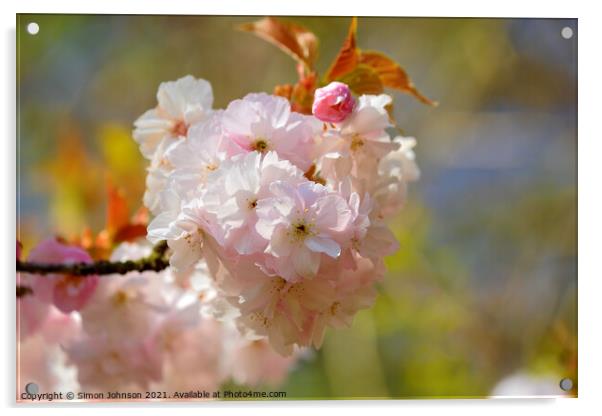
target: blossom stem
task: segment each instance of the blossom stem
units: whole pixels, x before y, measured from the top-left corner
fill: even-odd
[[[53,264],[26,262],[17,260],[16,265],[17,272],[22,272],[41,275],[52,274],[67,274],[77,276],[119,274],[125,274],[132,271],[142,272],[147,271],[159,271],[163,270],[169,266],[169,260],[166,256],[168,247],[166,241],[161,241],[154,246],[150,255],[146,257],[136,260],[118,261],[114,262],[105,260],[100,260],[90,263]],[[16,295],[20,297],[33,293],[32,289],[28,286],[18,285]]]

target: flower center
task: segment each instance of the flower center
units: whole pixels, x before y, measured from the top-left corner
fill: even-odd
[[[350,147],[352,151],[356,151],[360,149],[365,145],[364,141],[360,135],[356,133],[356,134],[353,135]]]
[[[262,138],[258,138],[251,144],[251,149],[259,152],[260,153],[266,153],[269,149],[269,143],[266,139]]]
[[[114,295],[112,299],[114,304],[117,306],[122,306],[128,301],[128,297],[127,293],[122,290],[118,290]]]
[[[173,167],[173,166],[169,160],[165,157],[164,157],[160,159],[159,165],[167,169],[172,169]]]
[[[308,236],[313,235],[311,224],[307,224],[304,220],[301,220],[293,224],[292,229],[292,239],[298,242],[304,240]]]
[[[248,208],[251,210],[255,209],[257,206],[257,199],[255,198],[253,199],[248,200]]]
[[[249,320],[253,323],[262,327],[265,329],[269,328],[271,326],[271,322],[269,318],[265,316],[262,312],[258,311],[253,313],[249,316]]]
[[[177,136],[184,136],[184,138],[187,134],[188,128],[188,126],[184,120],[178,120],[174,125],[172,129],[172,133]]]
[[[254,340],[250,342],[250,347],[256,349],[262,349],[266,348],[266,345],[263,340]]]
[[[321,177],[319,172],[317,171],[316,166],[315,164],[312,164],[308,170],[304,173],[304,176],[309,180],[322,185],[326,185],[326,181]]]
[[[271,284],[271,286],[268,291],[270,295],[274,295],[279,294],[286,284],[286,282],[282,277],[278,276],[274,278],[273,277]]]
[[[331,315],[336,315],[341,306],[340,302],[336,301],[331,305],[330,310]]]

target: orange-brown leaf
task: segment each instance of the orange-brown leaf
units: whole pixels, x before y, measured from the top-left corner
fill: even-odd
[[[353,17],[349,29],[348,34],[342,47],[326,74],[326,80],[331,81],[336,80],[355,69],[358,64],[359,55],[356,43],[357,22],[357,18]]]
[[[313,33],[301,26],[289,22],[285,22],[272,17],[267,17],[256,22],[244,24],[240,26],[241,30],[253,33],[259,37],[275,45],[298,61],[304,64],[307,68],[312,69],[317,55],[318,45],[317,37]]]
[[[274,88],[273,94],[277,96],[283,97],[290,101],[291,98],[293,89],[293,85],[289,84],[279,84],[281,85],[276,85]]]
[[[394,116],[394,109],[393,102],[391,102],[384,107],[387,112],[389,117],[389,120],[393,126],[397,124]]]
[[[126,241],[133,241],[139,238],[147,236],[147,226],[140,224],[128,224],[118,229],[113,238],[113,243],[120,243]]]
[[[77,245],[79,245],[86,250],[88,250],[92,248],[94,243],[94,236],[92,231],[90,227],[85,227],[81,234],[81,236],[76,236],[71,242]]]
[[[293,87],[290,99],[293,111],[305,114],[311,114],[311,110],[316,86],[316,73],[312,71],[300,78],[298,82]]]
[[[359,62],[363,65],[369,66],[377,73],[383,85],[412,95],[423,103],[434,106],[438,104],[427,98],[418,91],[403,68],[389,57],[379,52],[373,51],[362,51],[359,55]]]
[[[107,211],[106,228],[109,233],[113,234],[122,227],[129,223],[129,213],[125,196],[123,192],[115,187],[109,182],[108,185],[108,200]]]
[[[364,94],[379,94],[383,92],[383,85],[379,77],[378,73],[368,66],[360,64],[355,69],[339,78],[340,81],[348,85],[353,92],[359,95]]]
[[[144,225],[146,226],[149,222],[150,215],[149,210],[145,206],[141,206],[134,214],[131,221],[132,224],[139,224]]]

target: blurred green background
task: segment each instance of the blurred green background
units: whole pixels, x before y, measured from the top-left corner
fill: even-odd
[[[391,92],[396,101],[395,118],[405,134],[418,138],[417,158],[423,177],[411,187],[407,207],[392,223],[402,249],[387,261],[389,270],[374,308],[359,313],[351,329],[328,332],[323,349],[300,362],[283,387],[289,398],[486,397],[501,380],[515,373],[556,382],[566,376],[576,381],[577,231],[576,191],[577,105],[577,20],[548,19],[359,18],[358,47],[381,50],[402,64],[423,93],[441,104],[430,109],[406,95]],[[104,225],[107,179],[126,190],[131,208],[138,208],[144,188],[145,165],[130,134],[133,120],[154,105],[158,83],[190,74],[209,80],[213,85],[216,109],[252,91],[272,91],[274,85],[297,81],[293,61],[273,46],[234,28],[259,17],[163,16],[18,15],[18,235],[27,249],[48,234],[77,235],[86,226],[99,231]],[[317,34],[321,42],[318,68],[323,74],[345,38],[349,18],[291,17]],[[33,37],[24,29],[34,20],[41,30]],[[568,26],[575,32],[571,39],[562,38],[561,29]]]

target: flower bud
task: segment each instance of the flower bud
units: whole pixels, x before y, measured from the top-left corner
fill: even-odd
[[[324,122],[342,122],[352,113],[355,103],[354,99],[349,88],[346,84],[338,82],[332,82],[325,87],[316,89],[312,110],[315,117]]]

